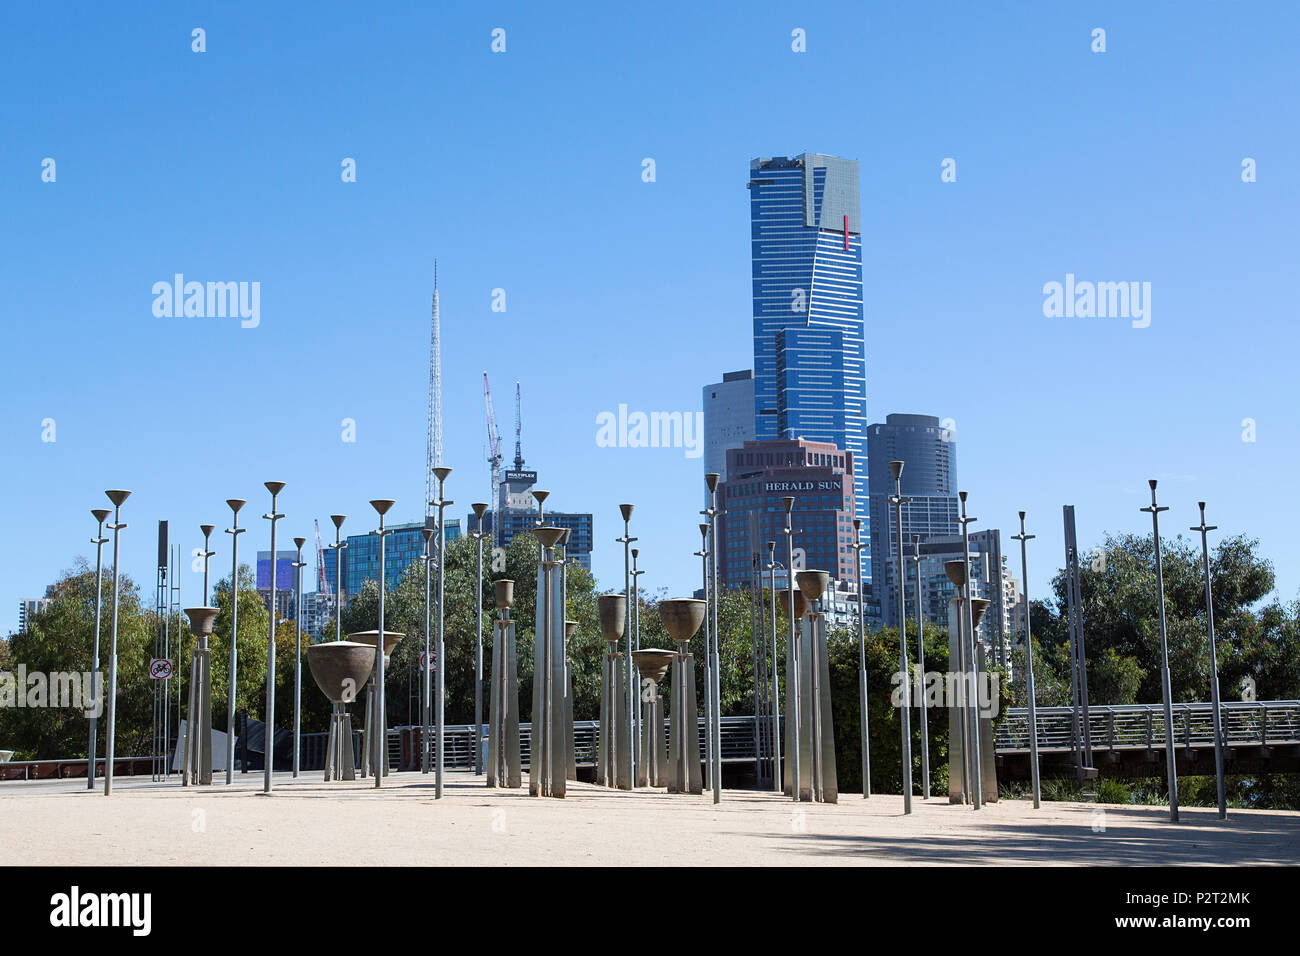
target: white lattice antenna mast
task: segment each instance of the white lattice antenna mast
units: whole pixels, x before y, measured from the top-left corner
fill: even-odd
[[[432,302],[432,320],[430,354],[427,449],[426,454],[426,478],[425,511],[426,518],[432,516],[432,502],[435,496],[435,476],[432,469],[442,463],[442,406],[440,326],[437,263],[436,258]]]

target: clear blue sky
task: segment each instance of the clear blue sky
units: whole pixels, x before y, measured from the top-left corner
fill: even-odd
[[[686,593],[696,585],[701,463],[678,450],[597,448],[595,416],[606,409],[698,410],[701,386],[751,362],[748,160],[818,150],[861,160],[869,413],[926,412],[957,420],[959,478],[981,527],[1012,532],[1018,508],[1031,513],[1031,595],[1062,562],[1061,504],[1075,503],[1085,548],[1107,531],[1148,531],[1146,478],[1159,477],[1171,533],[1196,523],[1195,501],[1208,499],[1211,523],[1258,536],[1288,600],[1300,589],[1300,515],[1288,480],[1297,470],[1295,291],[1300,134],[1294,46],[1300,15],[1292,3],[1024,3],[1004,4],[543,4],[166,4],[18,6],[8,11],[0,51],[4,407],[0,629],[16,625],[16,606],[86,554],[105,487],[130,487],[122,565],[152,592],[155,520],[166,517],[187,550],[200,545],[199,523],[228,524],[225,497],[248,497],[243,553],[268,548],[264,479],[284,479],[282,542],[343,510],[351,533],[375,526],[368,498],[396,497],[395,520],[421,516],[431,261],[441,261],[446,457],[458,516],[487,494],[481,372],[490,373],[509,458],[513,453],[512,383],[524,383],[524,453],[561,509],[594,511],[599,583],[622,586],[617,503],[633,500],[647,588]],[[1045,319],[1042,285],[1066,277],[1152,283],[1151,327],[1133,330],[1125,319]],[[154,318],[152,286],[179,271],[191,279],[261,282],[261,326],[214,318]],[[226,573],[229,536],[217,535],[215,567]],[[357,159],[358,182],[340,182],[342,158]],[[1242,158],[1258,161],[1258,183],[1241,182]],[[193,27],[206,29],[207,53],[190,52]],[[199,577],[185,569],[186,603],[198,599]],[[945,157],[957,160],[957,183],[939,181]],[[341,442],[341,419],[356,419],[357,442]],[[1107,53],[1091,52],[1093,28],[1106,29]],[[807,53],[791,52],[792,29],[806,30]],[[41,182],[43,158],[56,159],[57,182]],[[1242,418],[1256,419],[1257,442],[1242,442]],[[492,289],[506,289],[507,312],[492,312]],[[489,49],[495,27],[506,29],[506,53]],[[641,182],[644,157],[656,160],[657,182]],[[56,442],[41,441],[44,418],[56,420]]]

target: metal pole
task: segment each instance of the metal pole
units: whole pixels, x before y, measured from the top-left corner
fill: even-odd
[[[484,772],[483,761],[483,720],[482,716],[483,704],[483,616],[482,598],[483,580],[483,516],[488,507],[487,503],[476,503],[471,506],[477,518],[477,530],[475,534],[477,575],[476,596],[476,628],[475,689],[474,693],[476,734],[474,744],[474,766],[476,774]]]
[[[1026,533],[1025,522],[1026,511],[1019,511],[1020,534],[1011,536],[1013,540],[1020,541],[1022,560],[1022,594],[1025,605],[1025,626],[1026,676],[1032,784],[1035,809],[1041,809],[1040,770],[1039,766],[1036,713],[1036,694],[1034,678],[1032,640],[1027,578],[1027,541],[1036,537]]]
[[[801,800],[800,733],[800,701],[801,681],[799,675],[799,664],[796,651],[797,643],[795,613],[794,553],[793,542],[792,511],[795,499],[791,496],[784,496],[782,501],[786,517],[784,530],[787,540],[787,608],[789,620],[788,646],[787,651],[793,683],[793,713],[786,716],[792,733],[793,744],[787,755],[792,774],[792,800],[797,803]]]
[[[347,545],[341,536],[341,527],[346,519],[345,515],[333,513],[330,517],[336,529],[336,593],[334,610],[336,635],[336,641],[342,641],[341,615],[343,611],[343,599],[342,554]]]
[[[637,568],[639,549],[631,548],[632,566],[631,572],[633,603],[629,610],[634,649],[640,651],[639,628],[639,586],[638,577],[646,572]],[[653,762],[650,756],[642,751],[642,708],[640,704],[640,689],[639,684],[636,696],[634,736],[635,740],[634,763],[636,767],[651,767]],[[651,778],[648,773],[646,778],[649,783]]]
[[[271,481],[263,483],[272,496],[271,512],[262,517],[271,522],[270,576],[270,596],[269,633],[267,655],[266,698],[264,758],[264,782],[263,793],[269,795],[272,791],[272,778],[274,759],[274,722],[276,643],[275,639],[276,617],[277,522],[284,516],[276,511],[278,493],[285,487],[285,482]]]
[[[710,495],[709,517],[710,531],[709,558],[712,600],[710,606],[712,637],[712,669],[713,692],[712,696],[714,741],[711,750],[714,763],[713,780],[713,803],[719,803],[721,798],[721,780],[722,772],[721,749],[720,653],[719,607],[720,593],[718,575],[718,554],[717,531],[718,526],[717,487],[720,475],[713,472],[705,477]]]
[[[1158,526],[1158,514],[1169,509],[1157,505],[1156,496],[1157,479],[1149,479],[1152,503],[1149,507],[1140,510],[1152,514],[1154,549],[1157,579],[1160,631],[1162,692],[1165,723],[1165,747],[1170,806],[1170,822],[1179,822],[1176,762],[1174,749],[1171,681],[1169,665],[1161,547]]]
[[[855,553],[858,578],[858,620],[859,668],[860,745],[861,755],[861,772],[863,784],[863,798],[868,799],[871,793],[870,780],[869,729],[867,679],[865,660],[865,617],[864,588],[861,578],[861,552],[867,546],[862,543],[861,530],[861,519],[854,517],[855,540],[850,546]]]
[[[438,591],[435,662],[436,666],[435,693],[436,744],[435,781],[435,799],[441,799],[444,791],[445,744],[445,635],[444,631],[446,546],[444,513],[445,507],[453,502],[444,498],[444,482],[453,469],[439,465],[434,471],[438,481],[437,519],[438,555]]]
[[[901,493],[901,475],[905,462],[896,460],[889,463],[895,486],[894,494],[889,500],[895,511],[898,586],[897,590],[899,627],[901,708],[901,746],[903,785],[904,814],[912,813],[912,793],[913,787],[912,770],[910,715],[910,672],[906,636],[905,581],[903,546],[902,505],[906,500]]]
[[[97,703],[102,707],[102,693],[99,688],[100,674],[100,642],[102,595],[102,554],[103,546],[108,540],[103,534],[104,522],[110,513],[109,509],[92,509],[92,516],[96,518],[98,526],[96,537],[90,542],[97,547],[96,575],[95,624],[92,655],[92,690],[100,699]],[[93,791],[96,766],[97,736],[97,708],[92,708],[89,726],[87,789]]]
[[[230,646],[228,672],[227,738],[226,761],[226,785],[233,784],[233,768],[235,749],[235,721],[237,690],[237,667],[238,661],[237,638],[237,612],[239,589],[238,536],[246,530],[238,527],[238,513],[246,502],[242,499],[227,499],[227,504],[232,510],[232,527],[226,530],[232,537],[231,614]]]
[[[768,567],[770,574],[771,660],[771,696],[770,703],[773,767],[773,790],[779,794],[783,790],[782,778],[780,726],[779,670],[777,666],[777,638],[775,541],[768,541]]]
[[[293,566],[296,572],[295,585],[295,643],[294,688],[293,742],[292,776],[296,778],[300,771],[301,733],[301,672],[302,650],[302,568],[306,565],[302,558],[302,548],[306,541],[306,537],[294,537],[294,542],[297,548],[297,559]]]
[[[1220,819],[1226,819],[1227,813],[1224,767],[1222,720],[1217,661],[1217,652],[1212,597],[1211,572],[1208,549],[1207,531],[1216,530],[1217,526],[1208,526],[1205,521],[1205,502],[1198,503],[1200,514],[1200,525],[1189,529],[1200,532],[1202,539],[1203,567],[1205,586],[1206,613],[1211,665],[1211,699],[1213,711],[1213,730],[1215,738],[1215,755],[1218,814]]]
[[[713,760],[711,752],[713,743],[711,698],[713,685],[710,676],[711,655],[709,646],[710,620],[708,613],[708,603],[710,591],[708,533],[708,522],[699,524],[701,536],[701,550],[695,554],[702,559],[702,583],[705,602],[705,617],[703,623],[705,642],[703,673],[705,680],[705,785],[710,791],[712,787]],[[698,731],[698,717],[695,727]]]
[[[914,552],[913,557],[916,574],[916,589],[915,593],[917,622],[918,672],[922,686],[919,708],[921,725],[921,757],[923,784],[923,799],[930,800],[931,792],[929,756],[928,715],[928,704],[924,686],[925,679],[924,612],[922,598],[922,578],[919,546],[920,542],[920,534],[913,533]]]
[[[959,491],[961,514],[959,520],[962,526],[963,554],[965,573],[965,589],[966,623],[968,636],[967,649],[967,665],[969,669],[969,680],[966,684],[974,699],[968,702],[970,738],[972,808],[979,811],[983,804],[983,784],[979,706],[977,686],[978,662],[976,646],[975,621],[973,605],[974,584],[971,572],[968,524],[979,520],[966,514],[967,492]],[[985,557],[985,572],[989,576],[991,585],[993,573],[1000,574],[1000,569],[989,569],[987,551]]]
[[[423,659],[420,677],[421,719],[421,772],[426,775],[429,771],[429,760],[432,749],[430,739],[432,690],[431,686],[432,664],[431,652],[432,629],[431,619],[432,611],[432,553],[431,540],[437,529],[425,527],[422,531],[424,546],[425,581],[424,586],[424,607],[425,613]]]
[[[379,515],[379,529],[370,533],[378,536],[379,572],[378,627],[376,645],[375,679],[372,691],[374,704],[372,712],[370,747],[374,764],[373,771],[376,789],[381,788],[383,778],[387,772],[388,758],[386,728],[385,649],[386,547],[385,537],[392,532],[385,529],[385,516],[395,502],[391,499],[376,499],[369,502]]]
[[[634,785],[636,777],[636,768],[634,750],[634,713],[639,696],[636,692],[632,661],[633,639],[632,630],[628,629],[625,638],[627,650],[622,665],[625,671],[626,692],[624,726],[624,739],[630,764],[629,780]],[[638,539],[630,536],[630,517],[633,511],[633,504],[620,504],[620,509],[625,525],[624,537],[618,540],[624,543],[625,559],[625,595],[628,607],[631,607],[633,599],[631,569],[630,544]]]
[[[113,559],[112,606],[110,640],[108,719],[106,747],[106,763],[104,781],[104,796],[111,796],[114,770],[117,669],[117,652],[119,609],[119,563],[120,531],[127,527],[120,519],[120,505],[131,495],[130,491],[116,489],[105,492],[114,506],[113,529]]]

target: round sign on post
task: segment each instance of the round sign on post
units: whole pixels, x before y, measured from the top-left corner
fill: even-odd
[[[149,672],[152,679],[158,680],[169,679],[173,673],[173,667],[172,662],[168,659],[153,659],[150,664]]]
[[[430,652],[426,654],[421,652],[419,662],[421,670],[429,669],[431,662],[436,670],[436,652]]]

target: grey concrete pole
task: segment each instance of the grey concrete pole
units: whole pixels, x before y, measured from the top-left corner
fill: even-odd
[[[247,501],[240,499],[227,499],[226,503],[232,509],[232,527],[225,531],[232,535],[231,622],[229,660],[228,666],[226,776],[226,785],[233,784],[233,768],[235,749],[235,724],[236,716],[238,648],[237,612],[239,591],[238,570],[238,536],[246,530],[238,526],[238,513]]]
[[[906,634],[905,585],[902,518],[902,505],[906,500],[901,493],[901,475],[904,465],[904,461],[891,461],[889,464],[895,485],[894,495],[889,499],[895,510],[898,585],[897,589],[900,657],[900,688],[902,692],[900,713],[901,719],[901,748],[903,783],[904,814],[912,813],[912,769],[910,715],[910,673]]]
[[[787,607],[789,619],[788,647],[787,652],[791,665],[790,672],[793,676],[793,713],[786,716],[792,733],[793,745],[786,757],[792,771],[792,798],[797,804],[801,799],[800,734],[800,700],[801,682],[799,675],[795,613],[795,566],[793,543],[792,511],[795,499],[791,496],[784,496],[782,502],[786,515],[784,530],[787,541]]]
[[[770,576],[771,658],[771,700],[770,704],[773,767],[773,790],[779,794],[783,790],[782,778],[780,724],[779,669],[777,665],[777,638],[775,541],[768,541],[768,568]]]
[[[102,555],[103,545],[109,541],[103,534],[105,520],[111,512],[107,509],[92,509],[92,516],[96,518],[98,527],[96,537],[90,541],[96,545],[96,582],[95,623],[92,654],[92,690],[100,699],[99,704],[102,708],[102,692],[99,687],[100,676],[100,642],[102,599]],[[97,733],[97,717],[93,708],[89,728],[87,790],[93,790],[96,770]]]
[[[301,672],[302,650],[302,570],[306,563],[302,559],[302,548],[306,541],[306,537],[294,537],[294,542],[297,548],[297,559],[293,565],[295,569],[295,642],[294,687],[293,740],[292,778],[298,777],[300,770],[301,736]]]
[[[979,811],[983,804],[982,769],[979,705],[976,679],[978,658],[976,648],[975,620],[973,607],[974,587],[970,565],[969,524],[979,519],[967,516],[966,508],[967,492],[959,491],[963,545],[963,558],[965,569],[965,618],[968,631],[967,652],[967,665],[969,669],[969,680],[966,686],[973,693],[974,699],[968,702],[970,735],[972,808]],[[985,568],[991,579],[994,573],[1000,574],[1000,569]]]
[[[104,781],[104,796],[111,796],[114,772],[117,669],[117,649],[119,610],[119,562],[120,532],[128,526],[120,521],[120,506],[132,492],[124,490],[108,490],[106,494],[114,506],[113,529],[113,563],[112,606],[110,633],[109,686],[107,706],[108,721],[106,747],[106,763]]]
[[[1171,822],[1179,822],[1176,760],[1174,745],[1172,707],[1172,694],[1167,641],[1167,628],[1163,582],[1162,552],[1158,527],[1158,514],[1169,509],[1157,505],[1156,496],[1157,479],[1149,479],[1152,501],[1151,506],[1139,510],[1152,514],[1154,551],[1157,579],[1160,632],[1162,696],[1165,721],[1165,741],[1167,780],[1169,792]]]
[[[922,688],[919,708],[921,727],[921,769],[923,780],[923,800],[929,800],[931,795],[929,752],[928,719],[928,703],[924,689],[926,671],[924,639],[924,611],[922,599],[922,577],[919,545],[921,535],[913,533],[913,559],[915,567],[918,662],[918,673]]]
[[[1209,530],[1216,530],[1217,526],[1208,526],[1205,521],[1205,502],[1198,503],[1201,524],[1189,529],[1201,533],[1205,587],[1206,614],[1211,666],[1211,699],[1213,711],[1213,730],[1215,738],[1215,755],[1218,813],[1220,819],[1226,819],[1227,815],[1224,769],[1223,740],[1215,631],[1212,597],[1212,587],[1207,535]]]
[[[1027,577],[1027,541],[1036,537],[1026,533],[1025,519],[1026,511],[1019,511],[1020,533],[1010,537],[1020,542],[1022,561],[1022,594],[1025,605],[1026,688],[1029,726],[1029,737],[1034,805],[1035,809],[1041,809],[1040,765],[1039,767],[1036,712],[1036,694],[1033,665],[1033,652]]]
[[[854,542],[849,546],[854,550],[859,579],[858,586],[858,611],[859,683],[860,733],[861,767],[864,800],[871,796],[870,777],[868,697],[865,657],[865,616],[864,587],[861,578],[861,552],[867,546],[862,542],[861,531],[861,519],[854,517],[853,524],[855,535]]]
[[[267,655],[266,697],[264,760],[264,779],[263,794],[272,794],[272,778],[274,759],[274,723],[276,644],[275,636],[276,626],[276,592],[277,522],[285,516],[277,512],[277,498],[286,483],[277,481],[264,482],[272,498],[271,511],[262,517],[271,522],[270,578],[270,596],[269,633]]]

